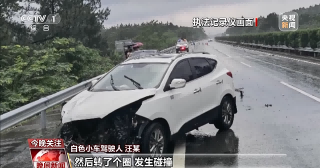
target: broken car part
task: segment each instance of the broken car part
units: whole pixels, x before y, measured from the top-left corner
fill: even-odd
[[[147,99],[151,98],[153,96],[149,96],[144,98],[123,107],[116,110],[108,115],[102,119],[98,118],[94,119],[80,120],[68,122],[63,125],[60,131],[59,137],[63,139],[67,150],[69,153],[71,150],[71,145],[91,145],[112,144],[121,145],[123,150],[125,144],[140,144],[140,139],[144,129],[147,125],[150,120],[135,114],[141,106],[142,102]]]

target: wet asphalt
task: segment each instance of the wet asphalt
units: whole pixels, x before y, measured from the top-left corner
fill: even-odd
[[[173,144],[171,148],[174,156],[178,155],[180,159],[174,167],[260,167],[271,167],[315,168],[320,166],[320,121],[320,102],[308,97],[309,94],[320,98],[320,65],[315,61],[309,63],[249,50],[215,42],[211,42],[208,46],[202,45],[195,46],[195,51],[205,51],[218,56],[233,73],[235,87],[242,91],[243,98],[238,91],[237,104],[238,112],[235,116],[234,124],[230,130],[220,133],[214,126],[209,124],[191,132]],[[48,129],[42,132],[39,128],[39,118],[26,122],[21,126],[9,132],[1,132],[1,168],[9,168],[32,167],[30,155],[26,141],[29,138],[53,137],[56,133],[60,123],[60,115],[59,110],[48,114]],[[297,91],[284,84],[301,89]]]
[[[9,131],[5,131],[1,132],[0,136],[1,140],[0,145],[0,164],[1,168],[33,168],[31,158],[29,147],[27,143],[27,138],[54,138],[58,133],[58,129],[61,123],[61,114],[59,110],[53,110],[48,112],[47,113],[47,126],[45,130],[40,129],[40,117],[35,117],[26,121],[19,125],[15,128]]]
[[[256,52],[215,42],[211,42],[206,46],[197,46],[197,51],[206,51],[216,55],[225,63],[227,67],[233,74],[235,87],[240,88],[243,92],[243,98],[239,95],[237,101],[238,112],[235,116],[235,121],[230,131],[219,134],[217,129],[212,125],[208,124],[190,133],[186,138],[186,152],[185,167],[275,167],[314,168],[320,166],[320,133],[319,129],[320,125],[320,102],[313,99],[281,83],[283,82],[319,98],[320,96],[320,65],[279,57],[273,56],[267,53]],[[197,157],[187,154],[193,154],[198,153]]]

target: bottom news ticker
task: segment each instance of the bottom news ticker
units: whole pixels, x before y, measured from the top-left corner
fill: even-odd
[[[173,160],[172,155],[170,156],[163,155],[159,157],[151,157],[150,155],[138,154],[109,154],[105,153],[99,154],[100,153],[94,154],[88,154],[72,153],[68,153],[68,157],[69,163],[70,164],[72,168],[89,167],[172,167],[173,165]]]
[[[153,157],[149,154],[133,153],[106,153],[105,151],[115,152],[119,150],[123,152],[128,151],[140,151],[139,145],[125,145],[125,149],[121,149],[119,144],[117,150],[115,145],[95,145],[92,148],[89,144],[86,148],[83,145],[75,146],[74,145],[75,149],[81,149],[82,152],[77,151],[75,152],[67,153],[64,147],[64,143],[62,139],[28,139],[28,143],[30,151],[31,158],[34,168],[69,168],[94,167],[98,168],[109,167],[173,167],[173,159],[172,155],[164,155],[157,157]],[[92,149],[97,152],[92,152],[91,148]],[[101,152],[103,148],[104,152]],[[84,151],[82,151],[83,147]]]

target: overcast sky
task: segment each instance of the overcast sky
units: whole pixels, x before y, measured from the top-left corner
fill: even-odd
[[[153,20],[166,21],[172,22],[175,24],[185,26],[192,26],[192,18],[195,17],[253,17],[265,16],[272,12],[281,13],[302,7],[308,7],[311,5],[319,4],[319,0],[121,0],[117,1],[109,0],[101,0],[103,7],[108,7],[112,10],[109,19],[105,23],[106,27],[114,26],[121,23],[140,23]],[[209,34],[223,33],[226,28],[206,28],[206,32]]]

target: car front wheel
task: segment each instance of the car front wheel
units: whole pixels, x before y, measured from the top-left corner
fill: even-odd
[[[146,128],[146,130],[142,136],[141,146],[141,150],[142,152],[147,154],[151,154],[152,157],[160,156],[165,153],[166,153],[168,147],[168,143],[169,139],[168,138],[168,134],[166,133],[166,129],[159,123],[152,123],[151,125]]]
[[[232,126],[234,119],[234,114],[235,106],[231,98],[227,97],[224,97],[221,102],[220,109],[218,114],[218,118],[214,123],[215,127],[220,130],[227,130]]]

